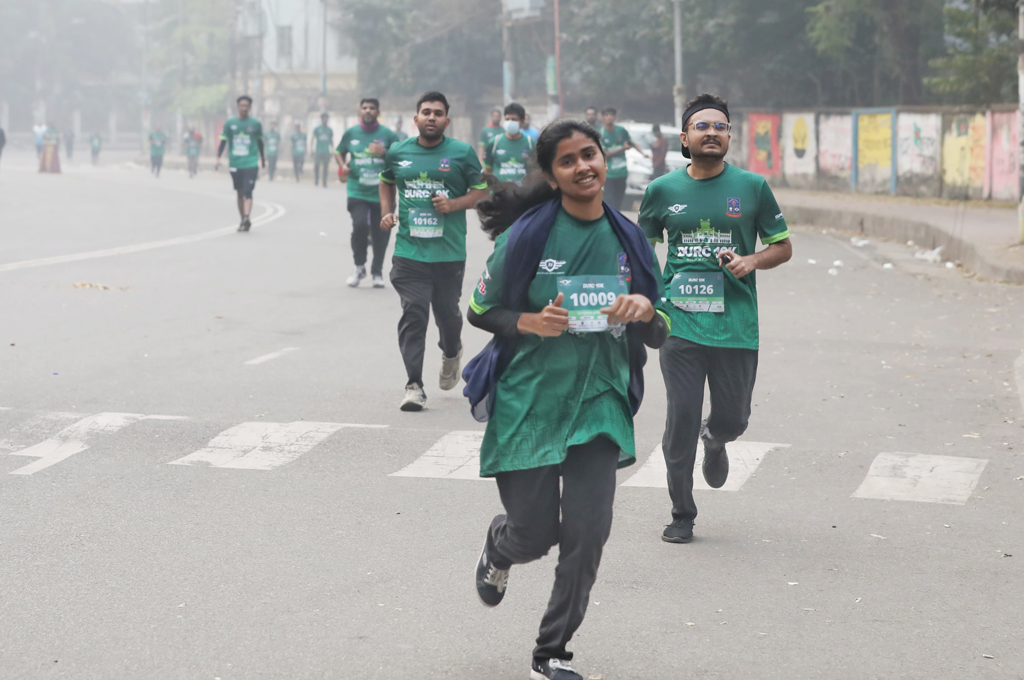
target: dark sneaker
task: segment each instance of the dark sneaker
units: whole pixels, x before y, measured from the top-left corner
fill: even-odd
[[[701,438],[704,445],[704,455],[702,470],[705,481],[711,488],[720,489],[727,480],[729,472],[729,461],[724,444],[718,442],[708,435],[706,419],[702,424]]]
[[[239,232],[243,232],[247,230],[246,227],[246,220],[243,218],[240,222],[240,223],[237,230]]]
[[[488,556],[487,549],[490,540],[486,540],[476,567],[475,578],[477,593],[482,603],[488,607],[496,607],[503,599],[507,585],[509,570],[497,568]],[[488,539],[490,535],[490,529],[488,529]]]
[[[417,383],[412,383],[406,386],[406,390],[405,397],[400,405],[400,410],[409,412],[422,411],[426,406],[427,398],[421,385]]]
[[[662,535],[662,540],[666,542],[675,543],[687,543],[691,541],[693,537],[693,528],[694,524],[693,520],[684,520],[674,520],[671,524],[666,526]]]
[[[571,663],[567,660],[553,659],[539,660],[535,659],[533,662],[530,676],[532,680],[583,680],[582,676],[572,668]]]

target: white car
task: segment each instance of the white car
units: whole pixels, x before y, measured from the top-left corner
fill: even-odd
[[[653,178],[653,168],[651,160],[630,147],[626,152],[628,174],[626,194],[634,196],[643,196],[649,183]],[[661,128],[662,134],[670,140],[665,162],[668,172],[685,167],[691,162],[681,154],[680,128],[662,124]],[[650,154],[650,147],[653,142],[652,123],[624,122],[620,124],[628,131],[633,142]]]

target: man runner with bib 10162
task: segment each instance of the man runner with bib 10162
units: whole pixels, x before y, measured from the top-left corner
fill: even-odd
[[[472,146],[444,135],[449,123],[449,103],[441,92],[428,92],[419,99],[414,121],[420,135],[394,144],[385,155],[379,192],[382,213],[381,228],[387,231],[397,227],[396,242],[390,279],[401,300],[403,312],[398,328],[400,348],[407,372],[406,394],[399,407],[404,411],[421,411],[426,403],[422,374],[426,334],[431,306],[439,330],[442,358],[439,385],[442,390],[451,390],[458,384],[462,352],[461,334],[463,319],[460,304],[466,257],[466,212],[488,195],[480,163]]]
[[[662,307],[671,317],[671,335],[659,352],[668,399],[668,412],[663,441],[673,519],[661,535],[666,542],[683,543],[691,541],[697,510],[692,491],[698,438],[704,442],[703,476],[712,489],[724,486],[730,469],[725,445],[737,439],[747,428],[758,360],[759,335],[755,270],[773,269],[792,257],[788,228],[774,196],[764,178],[726,163],[731,127],[727,103],[717,96],[703,94],[688,103],[682,121],[681,141],[684,156],[691,158],[691,165],[653,180],[648,187],[641,206],[639,224],[653,244],[667,238],[668,251],[664,270]],[[701,421],[705,381],[710,389],[711,409],[707,420]],[[756,239],[768,247],[756,253]]]

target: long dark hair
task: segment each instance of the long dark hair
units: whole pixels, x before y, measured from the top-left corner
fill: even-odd
[[[492,187],[492,196],[477,203],[476,208],[481,221],[481,227],[493,240],[511,226],[517,219],[531,208],[560,196],[559,190],[551,188],[546,179],[552,175],[553,166],[559,143],[578,132],[590,138],[604,154],[599,133],[584,121],[572,120],[560,120],[546,126],[541,133],[536,145],[536,156],[540,172],[532,173],[525,178],[521,187],[511,183],[488,182]]]

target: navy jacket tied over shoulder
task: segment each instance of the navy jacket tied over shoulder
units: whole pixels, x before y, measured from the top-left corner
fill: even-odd
[[[557,198],[530,209],[510,227],[505,258],[503,306],[514,312],[526,312],[529,287],[537,273],[544,249],[561,205],[561,199]],[[477,421],[486,422],[492,414],[497,384],[516,351],[518,338],[495,336],[482,351],[467,364],[463,372],[465,382],[464,395],[469,399],[472,413]],[[653,249],[638,226],[605,204],[604,212],[628,258],[632,273],[631,294],[643,294],[656,306],[661,297],[660,288],[654,269]],[[628,390],[631,408],[634,416],[642,402],[644,390],[643,369],[647,358],[646,349],[632,324],[626,327],[629,346],[630,378]]]

